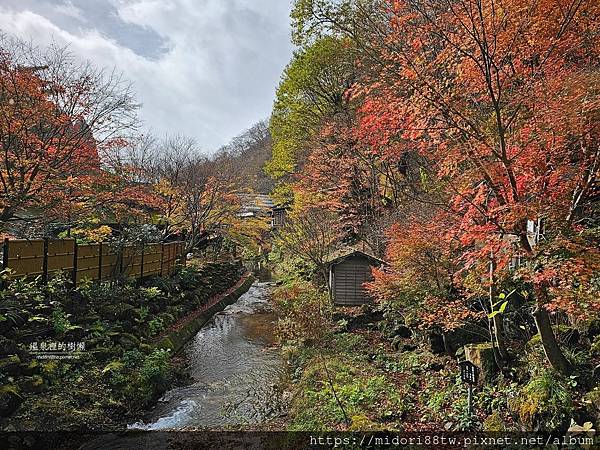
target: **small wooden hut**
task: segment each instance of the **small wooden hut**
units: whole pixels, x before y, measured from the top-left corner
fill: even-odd
[[[354,306],[372,303],[372,299],[363,285],[366,282],[372,281],[372,276],[371,269],[385,264],[384,261],[375,256],[354,248],[349,248],[333,254],[328,262],[329,266],[329,280],[332,292],[334,304],[340,306]]]

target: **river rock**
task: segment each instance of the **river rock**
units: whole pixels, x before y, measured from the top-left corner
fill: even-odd
[[[100,311],[103,317],[107,319],[114,320],[116,319],[121,320],[126,320],[132,317],[134,313],[135,307],[127,303],[123,303],[116,305],[107,305],[103,307]]]
[[[401,349],[404,338],[403,338],[400,336],[394,336],[391,343],[394,350],[398,351]]]
[[[141,324],[136,324],[131,327],[131,334],[132,334],[137,337],[142,338],[147,337],[147,331],[145,327]]]
[[[28,376],[34,375],[40,372],[40,365],[38,361],[35,359],[32,360],[28,362],[20,364],[20,370],[23,375]]]
[[[102,337],[94,337],[92,338],[87,338],[85,342],[86,349],[89,350],[94,348],[103,343],[105,339]]]
[[[21,362],[19,357],[16,355],[10,355],[0,359],[0,373],[11,376],[14,376],[20,374],[20,366]]]
[[[18,349],[18,347],[16,341],[7,338],[3,336],[0,336],[0,356],[5,356],[17,353]]]
[[[114,348],[107,347],[97,347],[90,351],[91,357],[101,361],[104,361],[111,358],[116,353]]]
[[[445,348],[443,336],[441,334],[433,332],[429,332],[428,337],[429,344],[432,354],[441,354],[445,352]]]
[[[23,391],[29,393],[39,393],[45,389],[45,385],[44,381],[42,377],[38,375],[27,377],[22,378],[19,383],[20,386]]]
[[[151,346],[151,345],[143,343],[141,343],[139,347],[139,350],[143,353],[147,354],[151,354],[155,348]]]
[[[138,348],[140,344],[140,340],[135,336],[131,334],[127,333],[123,333],[116,336],[115,342],[119,343],[123,348],[128,349]]]
[[[492,344],[488,343],[483,343],[479,344],[472,344],[464,346],[464,351],[465,359],[480,368],[481,373],[479,378],[481,383],[489,383],[493,381],[498,372],[498,368],[496,364]]]
[[[407,326],[403,325],[398,325],[396,326],[395,326],[391,333],[392,336],[398,336],[402,338],[408,338],[412,337],[412,331]]]
[[[468,323],[463,326],[454,330],[447,332],[444,337],[447,351],[452,355],[456,353],[458,349],[463,348],[465,345],[483,343],[487,342],[487,338],[481,330],[488,330],[477,323]]]
[[[85,331],[83,327],[79,326],[72,326],[65,334],[65,340],[71,342],[77,342],[81,340],[85,334]]]
[[[127,303],[123,303],[121,304],[120,304],[117,312],[117,316],[119,320],[127,321],[132,319],[136,313],[137,312],[135,307]]]
[[[15,411],[22,401],[21,395],[17,386],[13,384],[6,385],[0,386],[0,416],[5,417],[9,416]]]

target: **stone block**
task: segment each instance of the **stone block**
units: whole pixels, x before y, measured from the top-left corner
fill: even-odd
[[[498,368],[495,361],[492,344],[488,343],[482,343],[478,344],[470,344],[464,346],[464,355],[466,360],[471,362],[480,369],[480,377],[479,375],[480,384],[492,382],[498,373]]]

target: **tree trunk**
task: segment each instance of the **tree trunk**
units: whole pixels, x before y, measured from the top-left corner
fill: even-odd
[[[497,314],[491,319],[490,328],[491,336],[496,363],[501,370],[503,370],[509,357],[502,329],[502,319],[501,314]],[[497,296],[494,273],[496,268],[496,263],[492,253],[490,260],[489,271],[490,284],[489,293],[490,312],[494,311],[494,303]]]
[[[321,269],[321,276],[323,277],[327,291],[330,302],[333,302],[333,294],[332,287],[330,281],[329,275],[329,271],[327,267],[325,267]]]
[[[503,368],[506,362],[509,358],[507,347],[504,337],[502,323],[502,319],[500,315],[496,315],[492,320],[492,326],[494,335],[493,337],[497,346],[499,354],[502,360],[503,365],[499,365],[500,368]]]
[[[564,375],[570,375],[573,368],[562,352],[551,327],[550,318],[546,309],[542,306],[538,305],[533,314],[534,319],[539,333],[546,357],[548,361],[554,369]]]
[[[14,208],[8,207],[5,208],[0,211],[0,223],[2,223],[2,228],[4,228],[4,223],[9,221],[13,217],[14,213]]]

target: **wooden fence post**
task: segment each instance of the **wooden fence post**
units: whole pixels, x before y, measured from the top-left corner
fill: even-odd
[[[42,280],[43,284],[47,284],[48,280],[48,257],[49,245],[49,241],[48,237],[44,237],[43,242],[43,259],[42,276]]]
[[[123,264],[124,260],[124,255],[125,249],[128,247],[124,246],[120,250],[118,258],[118,268],[119,266],[118,274],[118,278],[122,277],[124,274],[124,268]]]
[[[5,238],[3,242],[2,264],[2,269],[5,270],[8,268],[9,262],[9,238]],[[6,284],[5,280],[1,280],[1,287],[2,289],[6,288]]]
[[[160,275],[162,278],[163,274],[163,270],[164,254],[164,243],[161,243],[161,251],[160,268]]]
[[[99,247],[98,266],[99,264],[98,271],[98,280],[100,281],[102,280],[102,276],[103,254],[103,243],[101,242],[99,243]]]
[[[3,269],[7,269],[9,264],[9,238],[5,238],[3,244],[3,252],[2,267]]]
[[[77,283],[78,260],[78,245],[76,240],[74,243],[73,268],[72,275],[72,282],[74,287],[76,287]]]
[[[144,276],[144,250],[145,246],[143,242],[142,244],[141,257],[140,277],[140,281],[142,281]]]

